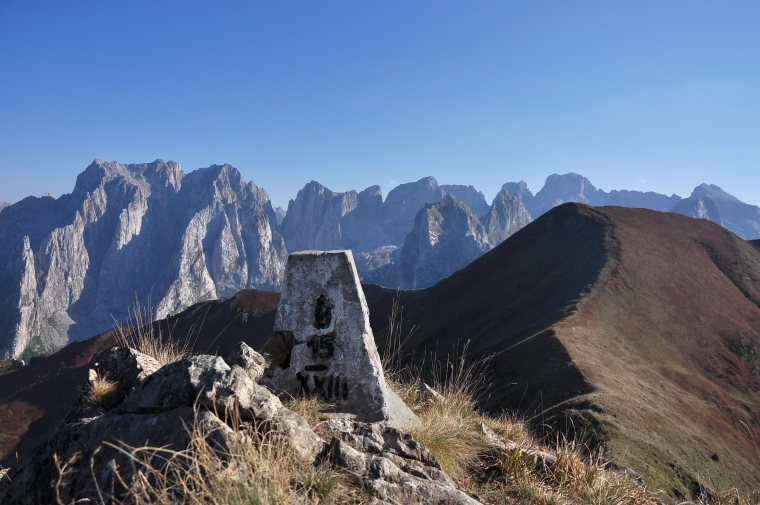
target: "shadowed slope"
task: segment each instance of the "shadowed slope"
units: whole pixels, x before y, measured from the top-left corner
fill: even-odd
[[[469,266],[428,290],[401,293],[405,326],[415,325],[414,350],[417,356],[437,348],[448,351],[457,340],[471,339],[471,356],[492,355],[492,388],[485,404],[492,409],[504,408],[530,415],[536,425],[548,424],[568,432],[585,431],[587,443],[605,445],[618,462],[631,466],[651,482],[677,495],[698,492],[698,482],[721,489],[737,484],[750,488],[760,487],[760,252],[756,243],[747,243],[713,222],[647,210],[567,204],[554,209]],[[381,329],[393,293],[370,289],[376,328]]]

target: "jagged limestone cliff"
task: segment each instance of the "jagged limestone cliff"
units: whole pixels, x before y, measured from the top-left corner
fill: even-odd
[[[30,197],[4,210],[0,216],[0,281],[4,287],[0,299],[0,354],[15,357],[61,347],[71,340],[90,336],[125,318],[130,305],[153,306],[160,318],[202,300],[230,296],[243,287],[277,287],[283,275],[285,244],[277,229],[275,215],[265,190],[244,181],[237,169],[228,165],[216,165],[185,174],[178,163],[159,160],[146,164],[124,164],[96,160],[79,176],[73,192],[56,199]]]

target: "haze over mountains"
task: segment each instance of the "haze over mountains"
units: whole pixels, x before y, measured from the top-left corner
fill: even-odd
[[[553,207],[565,202],[638,207],[677,212],[718,222],[744,238],[760,238],[760,208],[740,202],[715,186],[702,185],[688,198],[635,191],[601,191],[579,174],[551,175],[542,189],[534,195],[524,182],[507,182],[490,205],[474,186],[439,184],[433,176],[397,186],[384,198],[379,186],[339,194],[312,180],[289,203],[287,211],[273,207],[265,190],[243,180],[238,170],[228,165],[215,165],[185,174],[177,162],[159,160],[146,164],[125,164],[95,160],[78,178],[73,192],[57,199],[29,197],[0,211],[0,356],[27,356],[53,349],[110,328],[116,320],[124,320],[135,301],[143,307],[152,306],[160,318],[199,301],[229,296],[246,287],[278,288],[287,252],[308,249],[353,249],[363,281],[393,288],[423,288],[459,270]]]

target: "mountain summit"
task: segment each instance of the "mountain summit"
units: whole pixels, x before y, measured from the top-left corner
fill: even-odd
[[[231,295],[247,285],[277,287],[282,277],[286,245],[277,231],[275,215],[266,192],[252,183],[246,183],[237,169],[228,165],[216,165],[185,174],[177,162],[159,160],[144,164],[125,164],[96,160],[78,177],[73,192],[57,199],[28,197],[0,213],[0,281],[4,287],[0,301],[0,354],[15,356],[58,348],[69,342],[104,330],[125,319],[135,302],[146,308],[153,304],[157,317],[163,317],[196,302]]]

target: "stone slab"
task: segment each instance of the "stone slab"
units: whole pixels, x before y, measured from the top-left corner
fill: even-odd
[[[417,418],[403,402],[387,385],[369,320],[369,312],[351,251],[303,251],[291,254],[288,258],[280,303],[276,314],[275,332],[290,348],[289,357],[283,361],[272,376],[272,384],[282,391],[294,395],[316,395],[339,411],[354,414],[363,422],[383,421],[400,428],[409,427],[417,422]]]

